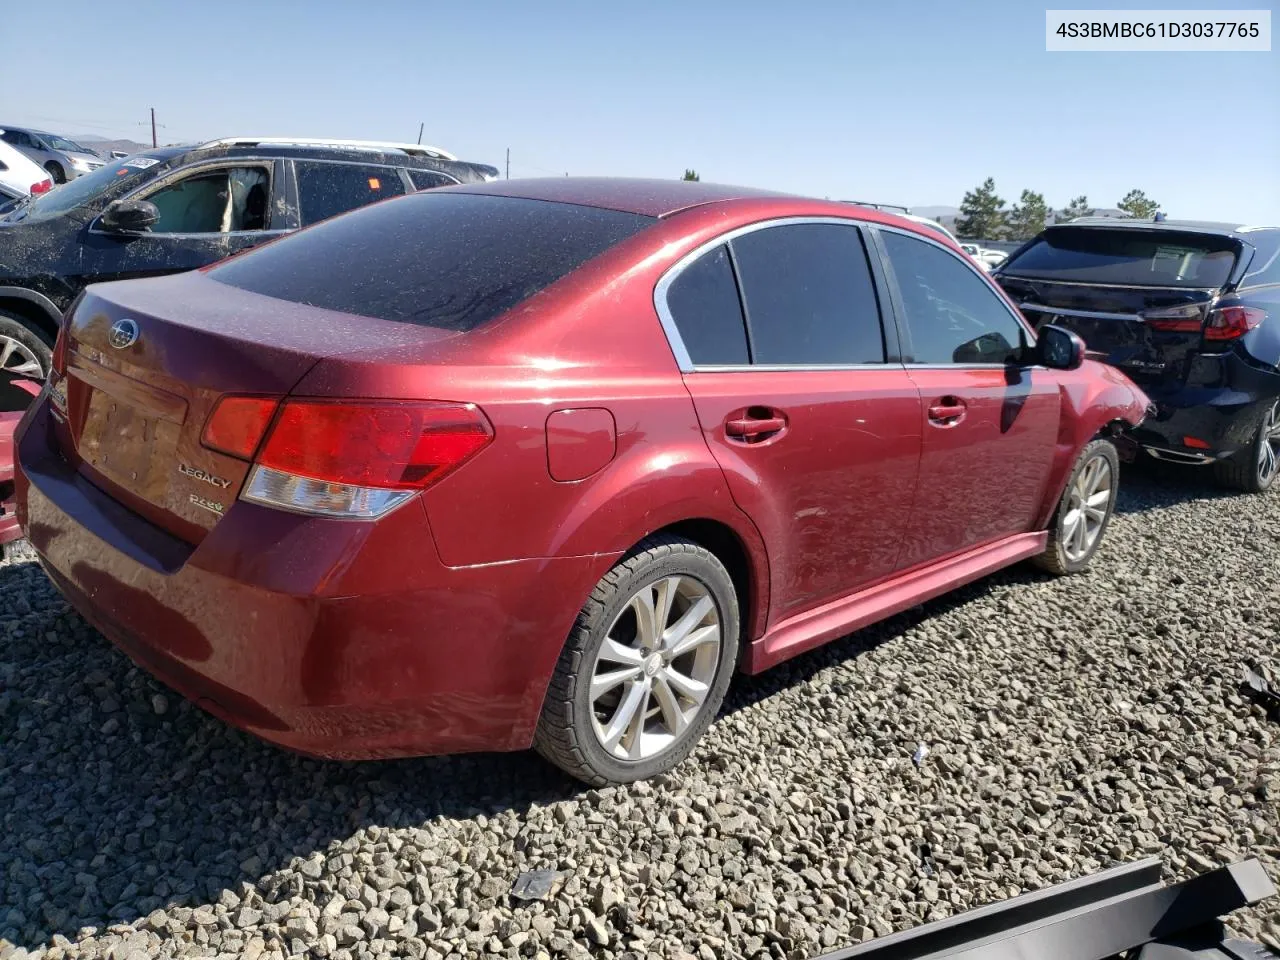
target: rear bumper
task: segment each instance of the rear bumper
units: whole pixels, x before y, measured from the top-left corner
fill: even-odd
[[[296,751],[324,757],[350,759],[525,748],[530,742],[549,678],[574,618],[607,557],[536,559],[468,568],[447,568],[437,558],[422,504],[411,503],[375,524],[308,518],[237,502],[198,547],[180,542],[128,511],[79,476],[47,445],[47,409],[42,403],[18,435],[16,483],[19,519],[49,576],[82,615],[145,669],[209,712],[244,730]]]
[[[1280,396],[1280,376],[1249,365],[1233,354],[1200,358],[1196,364],[1212,362],[1213,377],[1202,376],[1207,371],[1194,371],[1188,385],[1168,388],[1144,387],[1156,409],[1142,424],[1131,432],[1132,438],[1157,457],[1189,463],[1206,463],[1231,456],[1247,447],[1252,440],[1265,408]]]

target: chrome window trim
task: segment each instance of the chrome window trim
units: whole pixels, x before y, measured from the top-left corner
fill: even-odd
[[[1012,366],[1020,370],[1046,370],[1051,369],[1040,363],[1027,363],[1021,364],[1003,363],[925,363],[907,362],[901,365],[908,370],[1005,370]]]
[[[777,373],[872,370],[901,369],[902,364],[895,362],[883,362],[879,363],[837,364],[748,364],[698,365],[692,372],[705,373],[750,372]]]
[[[681,373],[771,370],[780,371],[795,371],[865,369],[882,369],[897,365],[885,362],[841,365],[697,365],[692,362],[667,302],[667,294],[673,283],[689,265],[718,246],[727,244],[740,236],[777,226],[807,224],[833,224],[856,229],[865,229],[872,224],[868,221],[853,217],[819,216],[801,216],[777,217],[737,227],[699,245],[668,267],[655,285],[653,297],[654,306]],[[882,326],[885,321],[883,307],[878,318]],[[872,252],[868,250],[866,255],[871,258]]]
[[[1092,311],[1050,306],[1029,302],[1021,302],[1018,307],[1023,310],[1031,310],[1042,313],[1096,319],[1126,320],[1131,321],[1143,322],[1144,318],[1141,314],[1112,312]]]
[[[874,229],[882,232],[899,234],[931,245],[947,254],[966,268],[988,288],[996,300],[1023,331],[1027,338],[1027,347],[1034,347],[1038,341],[1034,330],[1018,310],[1012,307],[1005,293],[992,276],[984,271],[966,255],[928,236],[887,224],[873,224]],[[1008,364],[987,364],[969,365],[947,364],[918,364],[908,361],[905,366],[933,366],[953,369],[960,366],[1003,367]],[[891,259],[886,251],[885,256],[894,284],[898,283]],[[908,339],[910,339],[909,319],[904,317],[903,321],[907,328]]]

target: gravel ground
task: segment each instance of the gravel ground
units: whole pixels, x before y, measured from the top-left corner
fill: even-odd
[[[1171,880],[1253,853],[1280,879],[1280,729],[1237,693],[1238,666],[1246,657],[1280,666],[1280,497],[1222,497],[1196,473],[1164,481],[1127,469],[1118,514],[1091,574],[1059,581],[1017,568],[735,686],[727,709],[690,762],[654,783],[586,792],[528,755],[463,757],[374,764],[325,764],[295,757],[233,731],[167,692],[78,620],[31,562],[9,562],[0,571],[0,958],[196,956],[512,956],[805,957],[1150,854],[1162,854]],[[564,883],[545,903],[517,904],[507,894],[518,873],[539,867],[560,870]],[[1237,932],[1278,944],[1280,900],[1232,916]],[[910,759],[919,742],[930,749],[919,769]]]

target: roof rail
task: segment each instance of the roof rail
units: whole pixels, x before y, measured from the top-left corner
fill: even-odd
[[[1097,215],[1088,215],[1073,218],[1065,222],[1073,223],[1096,222],[1113,222],[1119,220],[1131,220],[1136,219],[1130,215],[1115,216]]]
[[[911,213],[910,208],[906,206],[882,203],[867,202],[854,200],[843,200],[842,202],[874,209],[881,210],[895,210],[907,214]]]
[[[320,138],[270,137],[228,137],[201,143],[201,147],[230,146],[308,146],[337,147],[366,150],[397,151],[413,156],[422,156],[453,161],[457,160],[456,156],[438,147],[422,144],[364,140]]]

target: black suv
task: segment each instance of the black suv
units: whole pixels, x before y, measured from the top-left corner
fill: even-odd
[[[231,138],[198,145],[158,148],[114,162],[0,212],[0,367],[40,380],[48,373],[51,349],[62,313],[86,284],[184,271],[201,267],[282,234],[381,199],[434,187],[496,178],[496,167],[459,161],[434,147],[349,141],[281,141]]]
[[[992,274],[1034,324],[1053,323],[1076,331],[1094,353],[1132,378],[1149,396],[1157,410],[1132,435],[1153,457],[1185,463],[1213,465],[1219,479],[1228,487],[1256,493],[1271,487],[1280,469],[1280,228],[1165,220],[1117,220],[1100,218],[1051,226],[1012,253]]]

